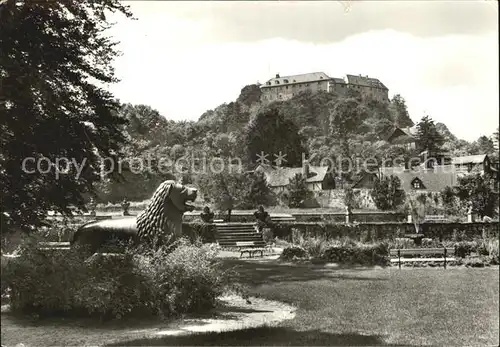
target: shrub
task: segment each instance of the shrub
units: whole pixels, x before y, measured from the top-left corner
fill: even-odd
[[[479,244],[475,241],[462,241],[455,243],[456,252],[456,256],[463,258],[464,258],[474,252],[478,252]]]
[[[477,258],[467,258],[463,260],[462,264],[466,266],[467,267],[483,267],[488,265],[490,265],[483,260],[485,259]]]
[[[500,263],[499,258],[499,240],[497,239],[491,239],[489,240],[485,240],[483,244],[484,248],[485,248],[486,252],[490,259],[490,263],[494,265],[498,265]]]
[[[280,257],[280,259],[285,260],[293,260],[299,258],[299,259],[308,258],[308,256],[307,251],[302,247],[297,245],[293,245],[284,249]]]
[[[289,180],[288,191],[288,205],[290,208],[303,207],[303,202],[312,198],[313,194],[307,187],[306,181],[307,177],[303,177],[301,174],[297,174]]]
[[[371,265],[380,265],[384,266],[388,264],[388,259],[389,249],[387,244],[383,243],[377,243],[379,244],[358,245],[354,246],[350,245],[334,245],[330,246],[324,250],[322,257],[324,260],[339,263],[348,264]]]
[[[390,176],[375,180],[371,195],[375,204],[377,208],[384,211],[387,210],[395,210],[402,206],[405,200],[405,194],[401,187],[401,182],[398,177],[394,176]]]
[[[263,239],[267,244],[275,242],[274,241],[274,235],[271,229],[272,228],[264,227],[262,233]]]
[[[114,256],[99,256],[86,263],[78,250],[62,251],[42,251],[30,246],[25,247],[16,261],[8,263],[2,274],[2,287],[12,287],[11,305],[13,310],[19,312],[34,312],[41,315],[52,315],[57,314],[98,316],[102,318],[120,318],[133,314],[167,316],[208,309],[214,306],[216,297],[220,295],[229,282],[229,273],[222,271],[215,259],[216,250],[208,245],[196,246],[183,239],[171,250],[164,249],[152,254],[142,255],[130,250],[125,253]]]
[[[304,238],[300,235],[297,239],[298,241],[298,245],[305,249],[310,256],[314,258],[319,258],[330,243],[326,238],[322,236],[316,237],[308,237]]]
[[[393,242],[391,242],[390,247],[392,249],[403,249],[414,248],[415,246],[414,240],[410,238],[406,238],[402,237],[404,238],[395,238]]]

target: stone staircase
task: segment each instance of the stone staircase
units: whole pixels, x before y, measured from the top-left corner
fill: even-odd
[[[257,248],[266,247],[261,233],[256,232],[254,225],[254,223],[216,223],[216,237],[218,244],[222,247],[241,247],[241,244],[245,244],[246,249],[254,247]],[[249,243],[253,242],[253,244]]]

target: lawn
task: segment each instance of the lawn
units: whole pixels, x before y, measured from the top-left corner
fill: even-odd
[[[201,334],[183,337],[165,337],[153,339],[128,341],[119,345],[304,345],[310,346],[361,345],[442,345],[451,346],[492,345],[499,346],[499,278],[498,267],[481,269],[457,268],[431,268],[343,269],[309,265],[277,265],[273,263],[253,263],[234,260],[227,260],[228,265],[239,267],[241,282],[252,286],[252,295],[293,304],[299,307],[294,320],[284,321],[279,327],[268,327],[221,333]]]
[[[279,326],[258,328],[222,333],[206,333],[179,337],[167,336],[150,339],[135,337],[125,330],[121,340],[109,339],[124,327],[117,328],[112,331],[101,331],[102,342],[107,341],[109,345],[172,345],[309,345],[335,346],[342,345],[419,345],[474,346],[499,345],[499,277],[498,268],[407,268],[400,269],[394,268],[342,268],[303,264],[299,265],[281,264],[271,261],[254,262],[228,259],[224,261],[228,267],[238,267],[240,282],[249,285],[252,295],[293,304],[298,308],[294,319],[282,322]],[[32,342],[28,345],[40,345],[55,344],[54,336],[58,331],[55,325],[47,324],[37,324],[21,328],[9,320],[5,322],[2,316],[2,343]],[[64,341],[69,341],[73,330],[80,345],[86,342],[95,344],[98,337],[96,329],[65,326]]]

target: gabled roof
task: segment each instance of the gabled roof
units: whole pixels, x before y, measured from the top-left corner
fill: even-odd
[[[400,137],[404,137],[406,141],[407,140],[411,140],[414,141],[418,131],[416,126],[412,127],[408,127],[404,128],[397,127],[392,130],[386,137],[387,141],[389,141],[392,139],[396,139]]]
[[[371,78],[367,76],[355,75],[351,75],[347,74],[346,77],[349,84],[357,85],[362,86],[372,87],[389,90],[388,89],[380,80],[379,80],[375,78]]]
[[[331,78],[332,81],[338,84],[346,84],[345,80],[341,78]]]
[[[421,168],[414,170],[409,170],[399,167],[393,168],[381,168],[381,174],[384,176],[395,176],[400,179],[402,188],[407,192],[413,189],[411,182],[416,178],[420,180],[427,190],[438,192],[442,190],[447,186],[452,187],[458,185],[458,174],[451,168],[421,169]]]
[[[483,155],[476,155],[466,156],[456,157],[452,158],[452,163],[455,164],[479,164],[484,162],[487,156],[486,154],[481,154]]]
[[[330,77],[323,72],[315,72],[311,73],[286,76],[282,76],[275,78],[269,79],[266,83],[261,86],[261,88],[269,88],[277,86],[292,84],[297,83],[304,83],[327,80],[330,80]],[[272,84],[267,85],[268,81]]]
[[[259,171],[263,172],[266,177],[268,183],[270,187],[275,187],[288,186],[290,179],[294,178],[296,174],[302,174],[302,167],[294,168],[290,168],[284,167],[274,168],[268,165],[259,165],[255,171]],[[309,171],[310,175],[306,180],[307,183],[314,183],[323,182],[328,171],[328,167],[324,166],[309,166]]]

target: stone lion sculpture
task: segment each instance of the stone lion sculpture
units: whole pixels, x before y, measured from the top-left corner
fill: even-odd
[[[156,248],[161,245],[163,241],[171,237],[177,238],[182,235],[182,217],[185,211],[193,211],[194,207],[187,202],[193,202],[197,196],[197,189],[186,187],[174,181],[169,180],[161,183],[154,193],[152,198],[146,209],[135,218],[129,217],[90,222],[81,226],[75,233],[71,241],[71,246],[85,246],[92,254],[98,251],[104,245],[112,240],[129,242],[130,241],[137,245],[144,244],[152,248]]]

